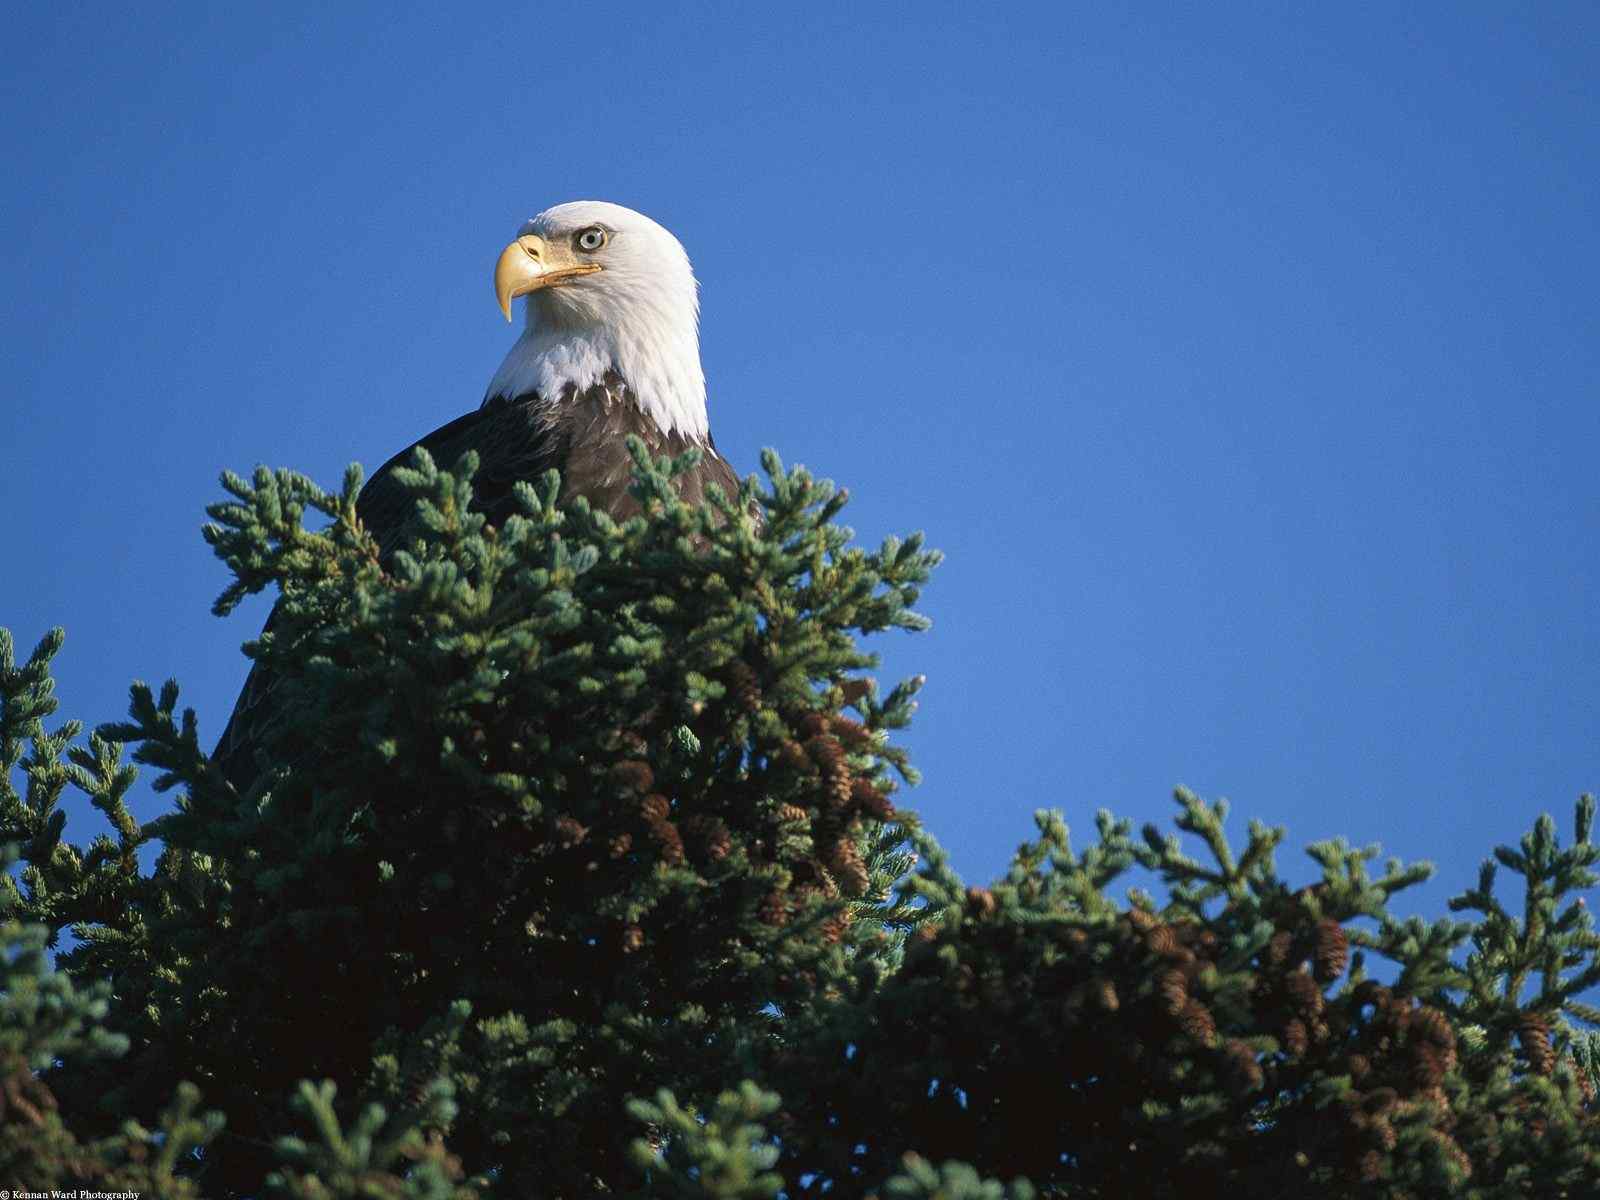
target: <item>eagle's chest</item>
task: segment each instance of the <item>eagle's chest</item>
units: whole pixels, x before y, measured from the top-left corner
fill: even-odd
[[[537,402],[537,423],[552,460],[562,477],[561,499],[564,503],[582,495],[593,506],[622,520],[638,511],[638,505],[629,491],[634,467],[628,439],[639,437],[652,458],[682,454],[690,445],[681,435],[664,433],[654,419],[645,413],[624,381],[612,374],[605,383],[581,391],[569,387],[559,400]]]
[[[632,461],[628,449],[629,436],[641,437],[655,454],[663,436],[653,421],[644,415],[625,388],[595,387],[566,399],[549,409],[550,434],[560,457],[563,502],[584,495],[592,505],[620,518],[631,514],[638,509],[628,490],[632,475]]]

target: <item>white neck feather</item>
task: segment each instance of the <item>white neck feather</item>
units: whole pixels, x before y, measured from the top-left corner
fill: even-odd
[[[699,355],[697,332],[693,326],[675,329],[661,320],[637,319],[598,324],[561,322],[531,303],[527,326],[498,369],[487,390],[485,400],[498,396],[515,398],[535,392],[551,404],[558,401],[570,383],[580,391],[602,383],[609,370],[618,373],[632,391],[644,411],[666,435],[676,432],[703,444],[709,439],[705,381]],[[639,315],[660,318],[661,313]]]

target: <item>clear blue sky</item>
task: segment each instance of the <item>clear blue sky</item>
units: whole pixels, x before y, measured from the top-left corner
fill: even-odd
[[[910,798],[973,879],[997,874],[1038,806],[1060,806],[1083,835],[1096,807],[1165,820],[1178,782],[1289,829],[1293,845],[1340,832],[1443,867],[1427,906],[1466,883],[1489,847],[1600,784],[1600,298],[1600,16],[1592,5],[1166,5],[644,6],[583,3],[473,10],[386,5],[23,5],[11,11],[2,58],[0,334],[4,373],[0,618],[26,645],[63,623],[62,710],[94,723],[122,716],[129,680],[177,677],[209,740],[225,722],[267,603],[220,622],[207,609],[226,577],[197,534],[220,468],[290,465],[333,484],[351,459],[372,465],[475,403],[511,337],[490,296],[494,256],[528,214],[568,198],[607,198],[647,211],[682,237],[703,281],[705,359],[717,442],[743,472],[765,444],[852,488],[849,518],[865,540],[921,528],[949,557],[925,597],[933,632],[885,640],[886,675],[930,677],[909,742],[927,780]],[[168,802],[141,791],[145,818]]]

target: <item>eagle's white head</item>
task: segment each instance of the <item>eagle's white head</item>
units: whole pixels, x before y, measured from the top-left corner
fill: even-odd
[[[527,296],[525,329],[497,371],[485,395],[515,398],[533,392],[554,401],[570,382],[581,390],[601,382],[608,371],[616,371],[633,391],[643,409],[665,433],[677,432],[702,443],[708,439],[705,381],[699,355],[697,282],[684,247],[671,233],[646,216],[619,205],[598,201],[576,201],[549,208],[524,224],[515,240],[502,252],[495,271],[495,292],[508,321],[514,299]]]

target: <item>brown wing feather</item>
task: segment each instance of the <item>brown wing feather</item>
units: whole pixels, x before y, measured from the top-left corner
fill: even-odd
[[[562,472],[561,502],[580,496],[620,520],[637,513],[639,505],[629,493],[633,463],[625,444],[629,434],[642,436],[653,456],[679,456],[693,444],[679,433],[666,435],[642,412],[621,378],[612,375],[602,384],[577,395],[571,388],[558,404],[548,404],[535,394],[509,401],[499,397],[437,429],[384,463],[365,484],[356,504],[359,518],[378,541],[384,561],[406,542],[412,509],[408,492],[393,475],[396,467],[409,465],[416,447],[425,448],[439,467],[450,470],[469,449],[477,451],[480,463],[474,479],[473,507],[497,527],[516,510],[514,486],[518,481],[535,482],[553,467]],[[276,681],[270,672],[256,665],[250,672],[212,757],[229,781],[242,790],[255,776],[254,750],[277,713],[271,699]],[[702,503],[707,482],[717,482],[729,498],[738,494],[739,478],[710,443],[696,469],[680,477],[680,493],[688,504]],[[272,630],[275,608],[263,630]]]
[[[385,561],[405,542],[412,509],[408,492],[394,475],[395,468],[409,465],[418,446],[425,448],[441,468],[451,469],[467,450],[476,449],[481,456],[473,505],[497,525],[511,509],[511,487],[517,478],[535,479],[551,466],[559,466],[554,441],[531,414],[532,404],[501,404],[472,411],[438,428],[383,464],[364,485],[357,502],[358,517],[378,542]],[[254,747],[264,741],[278,710],[272,699],[278,679],[264,667],[252,666],[212,757],[229,781],[242,790],[255,776]],[[263,633],[273,629],[277,613],[276,606],[265,623]]]

